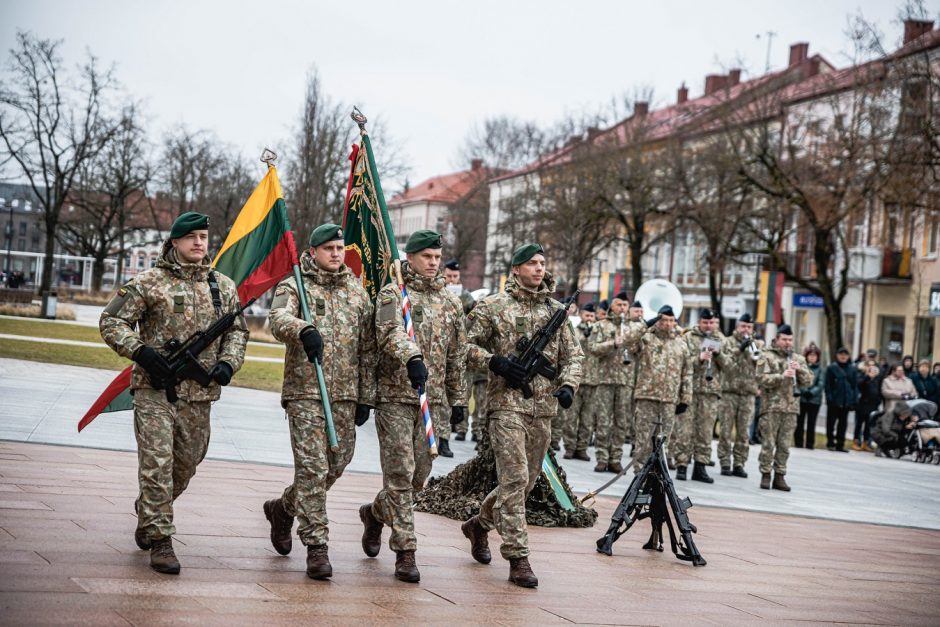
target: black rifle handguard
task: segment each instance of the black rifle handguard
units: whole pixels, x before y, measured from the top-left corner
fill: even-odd
[[[577,289],[574,294],[564,302],[562,308],[555,310],[546,324],[536,332],[532,338],[522,337],[517,341],[516,346],[519,356],[510,356],[510,360],[519,365],[525,373],[520,382],[519,386],[525,399],[531,399],[534,393],[530,385],[536,376],[541,375],[551,380],[557,377],[558,369],[545,357],[544,352],[558,331],[567,321],[568,315],[567,311],[571,303],[575,302],[581,291]]]

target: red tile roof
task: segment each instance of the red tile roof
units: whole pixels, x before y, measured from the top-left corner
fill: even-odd
[[[419,202],[436,202],[444,204],[454,204],[488,181],[492,177],[502,173],[502,170],[482,166],[477,169],[473,169],[432,177],[389,199],[389,205],[401,205]]]

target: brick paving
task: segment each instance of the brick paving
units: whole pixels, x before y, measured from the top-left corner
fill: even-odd
[[[696,506],[689,515],[700,530],[695,539],[709,565],[698,569],[671,556],[641,550],[649,529],[643,522],[615,543],[613,558],[594,552],[594,542],[604,531],[617,500],[603,497],[596,504],[601,517],[593,530],[530,528],[533,567],[540,579],[539,590],[524,590],[507,583],[508,566],[494,550],[494,562],[487,567],[473,562],[457,521],[417,513],[419,585],[400,583],[392,577],[394,557],[385,545],[377,559],[362,555],[357,507],[372,498],[382,482],[377,475],[349,473],[330,492],[332,581],[315,583],[304,576],[305,553],[296,538],[292,554],[282,558],[271,549],[261,503],[279,493],[292,474],[286,467],[206,460],[177,506],[175,545],[184,570],[178,577],[156,574],[148,568],[148,553],[137,550],[133,542],[136,457],[133,453],[0,441],[0,623],[14,625],[68,624],[117,625],[297,625],[301,620],[319,625],[448,623],[523,624],[743,624],[773,622],[933,625],[939,624],[940,532]]]

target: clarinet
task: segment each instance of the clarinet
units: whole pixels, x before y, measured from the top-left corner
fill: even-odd
[[[629,365],[632,361],[632,357],[628,349],[624,347],[622,354],[622,363],[625,365]],[[620,313],[620,331],[621,337],[625,332],[625,315]]]
[[[709,359],[706,367],[705,376],[706,381],[713,381],[713,374],[712,370],[713,364],[713,359]],[[705,335],[706,339],[711,337],[711,333]],[[710,354],[712,353],[711,349],[707,349]]]
[[[792,392],[794,397],[800,397],[801,393],[798,386],[797,377],[797,372],[795,369],[792,385]],[[789,369],[793,353],[792,349],[787,350],[787,359],[788,363],[787,366]]]

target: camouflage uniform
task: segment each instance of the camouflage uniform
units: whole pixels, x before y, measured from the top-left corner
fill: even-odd
[[[595,324],[586,351],[596,359],[596,377],[597,385],[590,404],[589,414],[594,422],[596,456],[597,462],[620,463],[623,452],[623,446],[627,429],[626,404],[628,366],[623,363],[623,345],[618,346],[615,341],[620,332],[620,319],[609,316],[604,320]]]
[[[799,413],[799,396],[794,396],[794,379],[783,377],[783,372],[787,369],[789,360],[798,361],[797,381],[800,386],[807,387],[813,382],[813,375],[802,356],[795,353],[789,358],[787,351],[775,347],[763,352],[757,366],[759,383],[761,390],[761,411],[760,430],[762,447],[759,457],[760,470],[762,474],[770,473],[772,468],[777,475],[786,475],[789,451],[796,425],[796,419]]]
[[[674,422],[676,405],[680,403],[691,405],[692,397],[692,366],[684,341],[673,332],[667,332],[656,327],[647,329],[644,322],[630,322],[626,328],[624,345],[632,353],[637,373],[634,395],[635,435],[633,461],[635,470],[639,470],[652,452],[652,438],[657,420],[661,422],[664,445],[668,444]]]
[[[581,383],[572,405],[569,409],[563,411],[567,413],[563,433],[565,452],[587,451],[594,428],[594,424],[590,410],[591,401],[596,385],[596,360],[591,354],[584,350],[588,342],[594,325],[581,322],[575,331],[574,336],[583,352]]]
[[[468,405],[465,375],[467,347],[464,315],[459,298],[447,289],[441,272],[431,279],[417,275],[405,261],[402,272],[411,305],[413,326],[417,344],[409,339],[402,320],[402,300],[398,285],[385,285],[379,293],[375,327],[379,353],[378,366],[378,401],[376,424],[379,437],[383,474],[383,488],[374,499],[373,512],[378,520],[391,527],[390,548],[395,552],[416,550],[413,517],[413,493],[422,489],[431,469],[431,460],[416,390],[410,385],[405,364],[413,357],[421,356],[428,370],[428,378],[425,389],[434,423],[437,437],[447,437],[450,429],[438,431],[438,419],[449,428],[450,407]]]
[[[326,509],[326,493],[343,472],[353,456],[355,445],[355,412],[357,403],[372,406],[376,404],[374,315],[371,300],[359,281],[345,265],[334,273],[318,267],[307,250],[299,257],[303,283],[312,323],[304,320],[295,278],[291,275],[277,285],[269,316],[272,334],[286,345],[286,350],[281,401],[288,415],[294,461],[294,481],[283,493],[282,500],[286,513],[299,519],[297,533],[304,545],[311,546],[328,544],[328,521]],[[314,365],[309,361],[299,334],[314,325],[323,339],[322,369],[331,406],[338,446],[337,452],[329,449],[325,426],[325,417]]]
[[[485,530],[496,529],[502,538],[501,553],[506,560],[529,555],[525,507],[526,497],[533,488],[549,445],[551,419],[556,413],[557,401],[552,395],[559,387],[568,385],[576,392],[581,374],[582,353],[570,325],[564,323],[546,349],[545,355],[558,369],[558,376],[552,381],[538,375],[532,382],[533,398],[523,399],[521,391],[510,389],[502,377],[490,376],[487,390],[488,427],[496,462],[498,486],[484,498],[478,520]],[[531,337],[562,305],[550,298],[554,290],[554,279],[548,272],[538,289],[524,288],[512,275],[507,281],[504,293],[486,297],[468,316],[469,365],[478,368],[486,367],[492,355],[514,355],[516,342],[522,334]]]
[[[472,383],[472,393],[475,404],[471,427],[473,435],[478,441],[486,429],[486,411],[485,407],[486,399],[486,389],[488,381],[488,370],[475,369],[477,370],[470,370]]]
[[[683,338],[686,344],[693,367],[693,402],[685,413],[676,417],[677,427],[674,449],[677,466],[688,466],[691,461],[705,465],[710,462],[712,433],[719,410],[721,394],[721,377],[722,361],[720,352],[712,353],[712,381],[707,381],[706,376],[709,362],[699,359],[706,336],[697,326],[684,334]],[[722,343],[723,335],[717,330],[709,337]]]
[[[740,350],[744,337],[736,331],[732,335],[725,338],[722,353],[721,399],[722,405],[718,451],[719,463],[722,468],[743,467],[747,460],[749,452],[748,427],[754,416],[755,402],[758,391],[756,364],[748,349]]]
[[[206,453],[210,431],[210,402],[220,398],[220,387],[215,381],[205,388],[190,379],[177,386],[178,403],[172,404],[167,401],[164,391],[152,389],[146,372],[135,363],[130,388],[134,396],[135,432],[138,447],[140,500],[138,507],[138,528],[152,540],[172,536],[175,532],[172,503],[184,491]],[[129,358],[144,345],[158,349],[172,339],[185,340],[194,333],[206,329],[220,316],[215,309],[207,280],[209,269],[208,258],[197,264],[181,263],[168,240],[155,267],[139,274],[120,289],[102,313],[99,326],[103,340],[120,355]],[[243,317],[239,316],[233,326],[199,356],[200,363],[208,370],[218,362],[226,361],[236,373],[242,365],[248,333]],[[233,311],[239,303],[235,286],[230,278],[215,272],[224,312]]]

